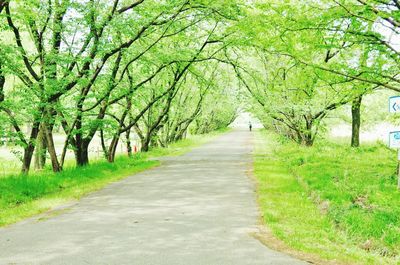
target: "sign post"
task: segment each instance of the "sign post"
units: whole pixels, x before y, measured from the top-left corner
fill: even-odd
[[[400,190],[400,149],[396,150],[398,151],[397,158],[397,179],[398,177],[397,186],[398,190]]]
[[[394,132],[390,132],[389,140],[389,144],[390,148],[398,149],[397,150],[398,154],[397,155],[397,166],[398,184],[398,189],[400,189],[400,131],[396,131]]]
[[[397,173],[398,181],[397,186],[400,191],[400,131],[393,131],[395,132],[390,132],[389,139],[389,144],[390,148],[394,148],[397,149]],[[389,112],[392,113],[400,113],[400,96],[389,97]]]

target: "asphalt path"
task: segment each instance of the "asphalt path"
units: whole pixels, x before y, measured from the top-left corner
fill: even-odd
[[[105,264],[109,265],[132,264],[214,265],[236,264],[240,265],[251,264],[297,265],[306,264],[287,255],[269,249],[253,236],[258,232],[259,213],[256,201],[255,186],[249,174],[251,167],[251,153],[253,149],[253,134],[247,131],[234,131],[219,137],[207,144],[197,148],[186,154],[178,157],[164,158],[161,166],[111,184],[105,188],[86,197],[73,205],[67,207],[57,215],[50,214],[46,217],[36,217],[8,227],[0,229],[0,264]]]

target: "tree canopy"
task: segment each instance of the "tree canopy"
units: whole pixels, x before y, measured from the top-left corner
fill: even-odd
[[[399,92],[400,26],[400,3],[395,0],[311,0],[307,1],[177,0],[170,1],[132,0],[8,0],[0,2],[0,94],[0,137],[21,148],[22,172],[29,172],[36,151],[36,167],[43,167],[48,154],[54,171],[62,171],[68,150],[73,150],[77,166],[89,164],[89,148],[95,137],[100,139],[104,157],[110,162],[114,161],[118,144],[125,140],[128,154],[132,153],[131,137],[134,133],[140,139],[142,152],[154,146],[165,146],[184,137],[189,133],[205,133],[228,126],[243,108],[257,116],[265,127],[272,128],[301,144],[312,145],[319,132],[324,129],[324,121],[335,109],[351,104],[353,112],[353,145],[357,147],[357,131],[360,125],[360,110],[363,96],[382,88]],[[56,134],[65,137],[62,150],[57,148],[54,139]]]

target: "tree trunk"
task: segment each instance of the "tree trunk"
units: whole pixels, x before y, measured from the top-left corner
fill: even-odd
[[[309,147],[313,146],[314,141],[313,140],[312,135],[310,133],[306,133],[308,134],[305,134],[304,139],[304,145]]]
[[[360,137],[361,117],[361,110],[362,96],[358,96],[352,103],[352,127],[351,146],[354,147],[359,147],[360,145]]]
[[[189,126],[192,121],[190,121],[183,125],[183,126],[180,130],[176,137],[175,137],[174,141],[178,141],[182,140],[187,137],[186,136],[188,129]]]
[[[47,148],[46,139],[43,128],[41,128],[38,135],[36,142],[35,155],[35,169],[42,170],[44,167],[46,163],[46,158]]]
[[[5,80],[5,75],[2,70],[2,65],[0,60],[0,103],[4,101],[5,97],[4,93],[4,89],[6,78]]]
[[[132,147],[130,137],[131,130],[129,129],[126,133],[126,137],[127,151],[128,157],[132,157],[133,156],[132,151]]]
[[[108,162],[113,163],[115,160],[116,152],[119,141],[119,136],[114,136],[112,140],[108,150],[108,154],[107,158]]]
[[[90,140],[88,140],[83,136],[82,129],[82,115],[81,111],[82,107],[83,106],[79,105],[78,108],[80,111],[77,116],[76,128],[77,132],[75,136],[75,140],[76,146],[75,155],[76,165],[79,167],[85,166],[89,164],[89,153],[88,147],[89,149]]]
[[[50,157],[52,165],[53,172],[58,172],[62,171],[62,169],[59,163],[57,156],[53,138],[52,132],[48,125],[45,125],[43,126],[44,130],[46,139],[47,147]]]
[[[106,142],[103,129],[100,129],[100,134],[101,144],[103,152],[104,157],[107,159],[108,159],[109,154],[108,150],[106,146]]]
[[[89,143],[88,145],[85,141],[78,145],[76,152],[75,150],[75,153],[76,163],[78,167],[85,166],[89,164],[89,149],[88,151]]]
[[[25,149],[24,147],[24,152],[22,168],[22,173],[26,174],[29,172],[30,168],[30,166],[32,159],[34,151],[34,145],[28,145]]]
[[[303,145],[310,147],[313,146],[314,141],[313,132],[314,120],[313,120],[309,117],[305,117],[306,123],[306,128],[304,132],[302,134],[302,140]]]
[[[21,171],[23,174],[27,174],[29,172],[32,159],[34,152],[35,146],[35,142],[37,138],[39,131],[40,122],[40,118],[36,117],[34,122],[32,126],[30,138],[28,144],[24,149],[24,151],[23,162]]]
[[[142,141],[141,151],[144,152],[148,152],[149,150],[151,140],[151,136],[146,136],[148,137],[145,137]]]

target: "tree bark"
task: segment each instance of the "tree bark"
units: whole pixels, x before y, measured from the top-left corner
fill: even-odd
[[[100,132],[101,145],[103,152],[103,154],[106,159],[108,158],[108,150],[106,146],[106,141],[104,135],[104,131],[101,127]]]
[[[132,148],[130,136],[131,130],[129,130],[131,129],[127,130],[126,134],[126,138],[127,150],[128,157],[132,157],[133,156],[132,152]]]
[[[29,172],[30,168],[30,166],[32,159],[34,151],[34,145],[29,145],[28,147],[24,148],[24,152],[22,168],[21,170],[23,174],[27,174]]]
[[[141,145],[141,151],[144,152],[148,152],[150,148],[151,139],[151,135],[148,134],[143,140],[142,138]]]
[[[76,163],[78,167],[80,167],[85,166],[89,164],[89,159],[88,144],[84,143],[83,143],[81,144],[80,144],[75,152]]]
[[[117,148],[119,141],[119,134],[118,136],[114,136],[111,142],[108,150],[108,154],[107,158],[108,162],[113,163],[115,161],[115,157]]]
[[[351,146],[356,148],[360,146],[360,137],[361,117],[361,110],[362,96],[358,96],[352,103],[352,131],[351,142]]]
[[[51,126],[45,125],[43,126],[44,130],[46,139],[47,149],[49,153],[52,165],[53,172],[58,172],[62,171],[62,169],[58,160],[54,143],[53,136],[51,128],[48,128]]]
[[[309,147],[313,146],[314,140],[313,142],[312,135],[310,133],[306,133],[304,137],[305,138],[304,141],[304,145]]]
[[[46,139],[43,128],[40,128],[36,142],[35,155],[35,169],[42,170],[45,166],[46,162],[46,158],[47,148]]]
[[[314,142],[313,131],[314,121],[309,115],[305,115],[307,116],[304,116],[306,122],[306,126],[305,130],[302,134],[303,143],[304,145],[309,147],[313,146]]]
[[[27,174],[29,172],[32,159],[34,152],[35,146],[35,142],[37,138],[37,136],[39,132],[39,126],[40,122],[35,122],[32,127],[30,138],[28,145],[24,148],[24,154],[22,164],[22,169],[21,170],[23,174]]]
[[[5,98],[4,93],[5,79],[5,74],[3,74],[2,67],[2,63],[0,59],[0,103],[2,103],[3,102]]]
[[[87,140],[83,135],[82,129],[83,125],[82,122],[83,116],[82,111],[83,105],[82,107],[83,102],[79,102],[78,105],[78,110],[76,126],[77,133],[76,131],[75,139],[76,147],[74,152],[75,154],[76,165],[79,167],[88,165],[89,163],[89,159],[88,148],[91,139]]]

